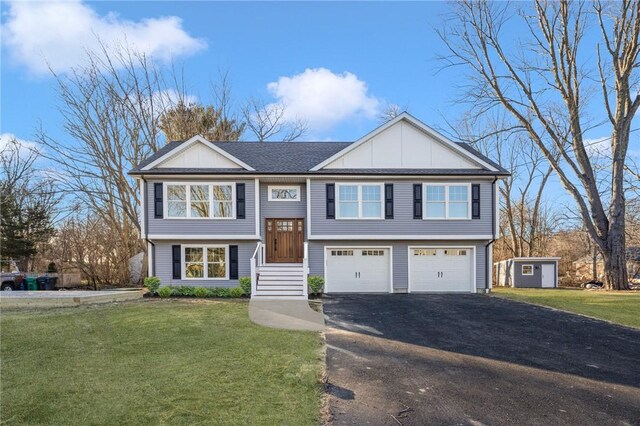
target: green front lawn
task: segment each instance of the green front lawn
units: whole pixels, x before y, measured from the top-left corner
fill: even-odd
[[[492,291],[493,295],[510,299],[542,305],[590,316],[633,327],[640,328],[640,292],[579,290],[565,289],[518,289],[498,287],[494,287]]]
[[[147,300],[115,305],[18,312],[3,311],[0,317],[1,423],[6,424],[288,424],[296,425],[319,423],[322,390],[320,382],[323,362],[321,338],[318,333],[277,330],[257,326],[248,319],[248,304],[244,302],[161,300]]]

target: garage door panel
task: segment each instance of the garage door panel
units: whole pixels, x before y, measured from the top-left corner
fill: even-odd
[[[331,293],[344,292],[389,292],[390,286],[390,270],[391,254],[388,248],[350,248],[326,248],[326,267],[327,291]]]
[[[474,251],[467,248],[409,248],[409,263],[410,267],[409,280],[411,292],[470,292],[472,288],[472,269]]]

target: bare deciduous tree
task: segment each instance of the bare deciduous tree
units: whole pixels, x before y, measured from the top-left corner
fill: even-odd
[[[501,166],[510,171],[511,175],[500,180],[499,185],[501,209],[501,217],[500,230],[503,237],[504,253],[505,257],[542,256],[546,247],[546,242],[554,228],[553,216],[543,203],[543,194],[553,170],[542,154],[519,127],[511,123],[502,115],[489,116],[466,116],[454,130],[457,139],[471,144],[484,154],[496,160]]]
[[[242,111],[247,128],[255,137],[257,141],[262,142],[272,139],[276,139],[280,141],[289,142],[299,139],[307,134],[308,130],[308,123],[303,119],[298,117],[292,120],[287,119],[285,115],[285,106],[278,103],[273,103],[269,104],[257,99],[251,98],[242,109]]]
[[[159,125],[160,116],[166,110],[167,90],[163,77],[150,59],[128,48],[113,49],[103,45],[101,52],[89,52],[87,65],[67,76],[55,75],[63,120],[63,127],[70,139],[65,142],[51,138],[42,128],[39,133],[39,142],[46,147],[45,154],[55,165],[57,184],[69,195],[70,201],[82,205],[83,209],[98,217],[110,230],[117,258],[129,258],[146,249],[139,238],[139,189],[137,183],[126,173],[158,149],[163,140]]]
[[[61,223],[55,238],[51,255],[61,270],[78,270],[95,290],[107,286],[119,286],[129,281],[129,254],[121,249],[119,241],[112,236],[113,230],[99,215],[82,212],[77,212]]]
[[[393,103],[387,105],[380,114],[379,119],[380,123],[384,123],[391,120],[395,118],[405,111],[407,110],[407,108]]]
[[[610,289],[628,289],[625,261],[625,198],[624,175],[632,121],[640,105],[638,86],[640,19],[640,2],[629,0],[594,4],[591,15],[588,11],[590,3],[536,0],[531,11],[524,5],[518,22],[528,29],[526,39],[514,42],[512,31],[507,30],[513,10],[510,4],[468,0],[458,3],[451,25],[439,33],[450,54],[444,58],[450,66],[463,66],[468,70],[466,99],[471,101],[477,113],[483,113],[494,108],[502,108],[510,113],[544,155],[566,190],[573,198],[588,233],[603,255],[605,267],[604,285]],[[604,108],[610,133],[612,159],[609,169],[609,194],[602,194],[598,187],[598,179],[585,144],[585,131],[603,124],[589,119],[587,106],[596,104],[593,95],[597,89],[601,95],[600,106]],[[590,69],[586,58],[581,55],[588,41],[583,36],[588,24],[600,27],[600,41],[586,53],[598,52],[597,72]]]

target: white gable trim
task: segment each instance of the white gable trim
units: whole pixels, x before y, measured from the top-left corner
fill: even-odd
[[[179,153],[185,150],[196,143],[202,143],[220,155],[233,162],[248,171],[255,171],[255,169],[210,142],[200,135],[197,135],[182,143],[176,148],[166,153],[141,169],[144,170],[149,170]]]
[[[322,169],[336,160],[340,158],[399,122],[405,120],[436,140],[459,154],[466,159],[483,166],[492,171],[499,171],[496,168],[480,158],[466,150],[406,112],[403,113],[379,127],[337,153],[310,169],[312,171],[317,171]]]

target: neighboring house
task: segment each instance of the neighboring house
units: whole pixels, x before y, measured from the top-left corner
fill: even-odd
[[[326,292],[483,292],[491,289],[492,244],[498,233],[498,179],[509,173],[468,145],[452,142],[405,112],[354,143],[321,142],[269,143],[239,142],[210,142],[197,135],[186,142],[171,142],[130,172],[141,182],[142,236],[148,243],[149,274],[158,276],[164,285],[217,286],[236,286],[240,276],[251,276],[254,296],[307,297],[306,274],[324,276]]]
[[[575,271],[575,276],[578,281],[583,282],[593,280],[594,260],[595,262],[597,280],[602,280],[604,276],[604,263],[601,255],[597,253],[595,261],[592,255],[586,256],[573,262],[573,264]],[[640,282],[640,247],[627,247],[625,255],[629,281]]]
[[[495,264],[494,266],[497,278],[496,283],[499,286],[505,286],[519,288],[556,288],[558,285],[558,261],[561,259],[557,257],[518,257],[504,260]]]

